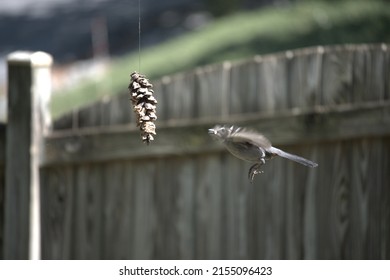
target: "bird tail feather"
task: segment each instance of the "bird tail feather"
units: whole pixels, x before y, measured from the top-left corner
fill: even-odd
[[[272,147],[271,150],[271,152],[279,156],[296,162],[306,166],[311,167],[313,168],[318,166],[318,164],[314,162],[296,155],[291,154],[283,151],[279,149]]]

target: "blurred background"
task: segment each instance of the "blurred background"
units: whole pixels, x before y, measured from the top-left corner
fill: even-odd
[[[26,250],[19,241],[19,221],[28,221],[4,194],[16,194],[12,187],[4,188],[5,172],[14,172],[17,182],[20,170],[8,170],[5,154],[7,147],[6,99],[7,83],[6,56],[16,50],[46,51],[54,57],[51,82],[53,89],[50,110],[54,119],[52,129],[42,137],[43,154],[40,169],[40,203],[41,255],[42,259],[390,259],[390,253],[390,60],[390,3],[382,0],[141,0],[140,14],[137,0],[2,0],[0,4],[0,112],[3,123],[0,128],[0,258],[26,258]],[[279,148],[318,162],[318,168],[310,169],[276,158],[264,167],[264,174],[258,175],[252,185],[247,178],[249,164],[233,157],[207,135],[207,129],[219,122],[249,126],[262,132]],[[128,84],[132,71],[144,73],[154,85],[158,116],[156,139],[148,147],[141,142],[129,99]],[[15,92],[30,79],[15,75]],[[22,248],[20,255],[14,248]]]
[[[350,43],[388,42],[390,21],[388,2],[376,0],[367,1],[297,0],[194,0],[171,0],[163,1],[141,0],[141,70],[152,79],[198,66],[226,60],[247,58],[257,54],[262,54],[308,46]],[[100,97],[120,93],[126,91],[123,82],[132,70],[139,70],[138,51],[138,0],[35,0],[23,0],[17,1],[5,0],[0,2],[0,83],[1,104],[4,108],[5,81],[5,56],[15,50],[41,50],[53,54],[55,61],[53,80],[54,96],[52,102],[52,114],[58,116],[72,109],[87,104]]]

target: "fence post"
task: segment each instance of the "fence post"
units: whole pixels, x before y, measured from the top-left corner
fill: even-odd
[[[48,106],[51,90],[51,81],[50,74],[52,59],[51,55],[41,52],[13,52],[8,57],[8,119],[6,141],[6,160],[5,209],[4,259],[40,259],[40,220],[39,167],[42,156],[43,136],[50,126],[50,116]]]

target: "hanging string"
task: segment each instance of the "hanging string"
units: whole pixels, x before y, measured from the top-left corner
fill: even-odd
[[[139,62],[139,74],[141,71],[141,5],[140,1],[142,0],[138,0],[138,44]]]

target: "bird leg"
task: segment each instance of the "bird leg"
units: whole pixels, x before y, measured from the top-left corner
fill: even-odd
[[[264,164],[265,164],[265,160],[262,158],[261,158],[259,163],[257,163],[251,166],[248,173],[248,177],[251,183],[253,183],[254,176],[258,174],[265,172],[261,170],[260,171],[260,167]]]

